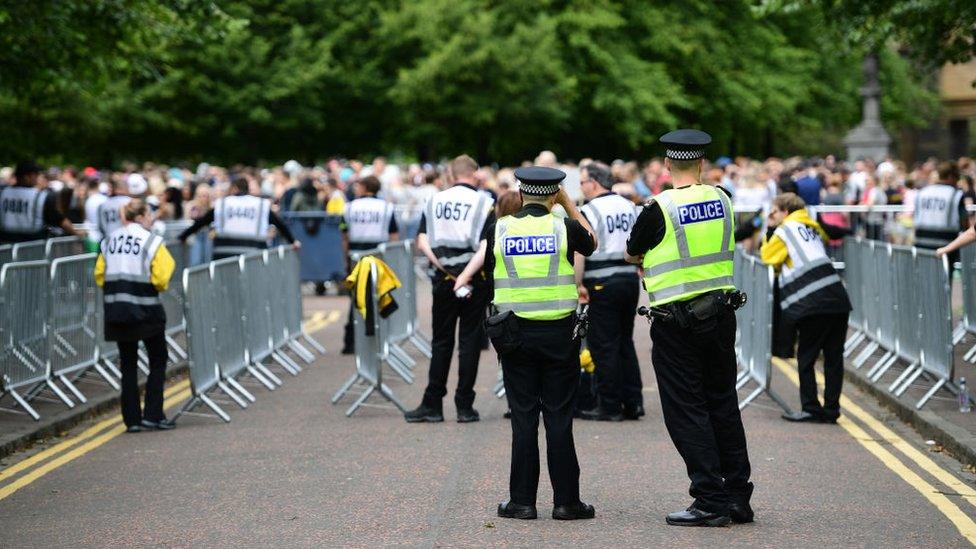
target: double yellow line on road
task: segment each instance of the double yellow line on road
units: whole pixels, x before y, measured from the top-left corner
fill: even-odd
[[[121,416],[113,415],[113,417],[101,421],[78,434],[41,451],[0,471],[0,501],[49,473],[105,444],[126,431]],[[192,395],[189,379],[184,379],[169,387],[164,392],[164,409],[169,410],[181,404]],[[305,332],[311,334],[323,329],[340,318],[342,314],[336,310],[315,312],[305,324]]]
[[[878,437],[885,443],[896,450],[940,482],[953,490],[966,501],[976,508],[976,491],[961,480],[947,471],[844,395],[840,398],[842,410],[861,421],[879,437],[872,436],[856,423],[844,416],[839,417],[838,424],[869,452],[876,457],[887,467],[922,495],[950,520],[957,529],[971,544],[976,545],[976,522],[939,490],[907,466],[880,443]],[[773,363],[794,385],[799,386],[799,378],[795,369],[796,361],[787,361],[773,357]],[[819,383],[823,383],[823,376],[818,371],[817,378]]]

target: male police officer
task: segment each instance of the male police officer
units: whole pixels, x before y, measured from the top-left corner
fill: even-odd
[[[351,252],[374,249],[381,243],[396,240],[398,236],[398,228],[395,217],[393,205],[377,196],[381,189],[381,182],[376,176],[370,175],[356,182],[354,186],[355,199],[346,204],[343,216],[344,249],[347,255]],[[344,342],[342,354],[354,354],[354,336],[353,313],[354,303],[351,298],[347,322],[344,329]]]
[[[748,522],[754,518],[749,504],[752,488],[746,442],[737,400],[734,344],[736,325],[733,310],[733,214],[729,197],[718,188],[700,183],[705,146],[711,142],[711,136],[698,130],[676,130],[659,139],[666,148],[666,164],[673,177],[674,188],[657,195],[639,214],[627,246],[627,260],[644,266],[644,283],[655,318],[651,326],[652,356],[666,427],[687,467],[694,503],[685,511],[667,515],[667,524],[687,526],[724,526],[731,521]]]
[[[548,467],[554,493],[553,518],[564,520],[592,518],[595,514],[593,506],[581,502],[579,496],[579,469],[572,432],[574,403],[580,368],[575,312],[578,301],[573,265],[576,252],[588,257],[597,246],[592,228],[559,185],[567,175],[556,168],[530,167],[515,170],[524,205],[517,214],[499,219],[493,227],[486,227],[486,253],[479,252],[455,283],[455,288],[465,284],[484,261],[486,270],[493,277],[494,305],[499,312],[489,319],[489,333],[501,359],[507,397],[511,407],[513,436],[509,500],[499,505],[498,515],[506,518],[535,519],[539,472],[538,425],[541,410],[546,429]],[[571,218],[563,220],[554,216],[550,209],[558,202]]]
[[[575,265],[576,279],[581,301],[589,304],[589,327],[587,342],[594,361],[599,403],[594,409],[582,411],[582,419],[604,421],[636,420],[644,413],[642,387],[638,360],[633,342],[634,314],[640,294],[638,269],[625,261],[626,243],[637,214],[632,202],[610,191],[614,182],[609,167],[599,162],[592,162],[581,169],[581,189],[589,202],[580,209],[594,229],[599,243],[598,249],[588,258],[577,256]]]
[[[420,406],[404,414],[407,422],[443,422],[442,400],[447,393],[447,381],[455,343],[455,332],[458,331],[458,382],[454,399],[459,423],[475,422],[481,418],[473,406],[475,395],[474,387],[484,335],[484,319],[490,291],[484,276],[475,275],[457,295],[454,288],[456,278],[485,244],[484,227],[494,222],[494,201],[488,193],[480,192],[474,187],[478,164],[468,155],[460,155],[451,162],[449,168],[455,184],[430,198],[422,218],[417,240],[418,247],[428,258],[432,266],[433,315],[432,320],[432,355],[429,371],[429,380]]]
[[[48,238],[50,228],[61,228],[67,236],[76,234],[69,220],[57,209],[55,195],[47,190],[35,188],[41,169],[34,162],[25,161],[17,164],[15,168],[16,185],[0,187],[0,244],[15,243]]]
[[[271,200],[248,194],[249,181],[244,176],[237,176],[232,180],[233,194],[219,199],[211,210],[194,222],[192,226],[183,231],[178,238],[182,242],[202,228],[214,224],[215,230],[213,256],[215,260],[267,248],[267,235],[269,224],[275,226],[282,237],[297,249],[300,245],[283,221],[271,209]]]
[[[962,191],[955,187],[959,177],[958,167],[952,162],[941,162],[938,167],[939,182],[925,187],[918,191],[915,200],[914,216],[915,232],[915,245],[922,248],[936,249],[946,246],[968,227],[968,214],[962,198]],[[958,258],[953,254],[950,258],[950,268]]]
[[[773,266],[779,274],[780,306],[784,320],[798,328],[798,365],[802,411],[782,415],[787,421],[835,423],[840,415],[840,398],[844,376],[843,351],[851,305],[847,293],[839,276],[826,252],[825,244],[829,239],[823,228],[807,214],[805,201],[794,193],[784,193],[775,198],[770,210],[768,225],[773,232],[764,242],[760,252],[763,262]],[[825,384],[823,405],[818,401],[814,365],[822,350],[824,355],[824,370]]]

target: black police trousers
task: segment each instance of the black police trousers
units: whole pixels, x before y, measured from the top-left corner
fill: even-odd
[[[660,395],[665,424],[672,440],[685,463],[691,481],[690,494],[695,499],[694,506],[705,511],[727,514],[729,504],[735,502],[748,503],[754,487],[749,480],[751,471],[735,386],[737,369],[734,348],[736,324],[734,313],[726,310],[707,329],[681,328],[674,323],[654,319],[650,332],[652,340],[652,360]]]
[[[811,414],[829,419],[837,419],[840,414],[840,402],[844,373],[844,363],[843,352],[848,323],[848,313],[816,315],[799,319],[796,324],[798,331],[797,359],[802,409]],[[825,384],[823,405],[819,402],[814,366],[822,350],[824,358],[824,372]]]
[[[587,336],[587,343],[595,365],[595,372],[600,406],[612,413],[619,413],[622,406],[632,409],[643,405],[642,383],[638,359],[633,341],[635,314],[640,292],[640,282],[636,275],[612,277],[603,281],[585,283],[589,294],[589,328]]]
[[[488,289],[483,285],[475,285],[471,297],[464,299],[456,297],[453,290],[453,281],[440,279],[433,283],[432,338],[432,357],[430,363],[428,384],[423,397],[423,404],[434,409],[442,410],[442,399],[447,393],[447,381],[454,350],[456,336],[458,345],[458,383],[455,393],[455,405],[458,410],[472,409],[475,396],[474,386],[483,342],[486,337],[484,323],[486,316]]]
[[[144,340],[149,361],[149,373],[145,388],[145,408],[141,410],[138,380],[138,340],[117,341],[120,355],[121,385],[121,409],[124,423],[127,427],[140,424],[143,419],[158,422],[164,420],[163,399],[166,365],[168,353],[164,333],[160,333]]]
[[[555,505],[569,505],[579,502],[579,469],[572,429],[575,396],[578,387],[580,367],[578,342],[571,341],[575,317],[571,315],[567,319],[552,321],[530,321],[519,319],[522,344],[518,349],[501,357],[506,395],[511,408],[512,446],[510,477],[510,500],[514,503],[532,505],[536,504],[540,467],[538,433],[540,410],[545,425],[548,469],[553,489]]]

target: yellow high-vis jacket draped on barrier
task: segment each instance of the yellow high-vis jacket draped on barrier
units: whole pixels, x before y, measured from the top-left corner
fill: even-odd
[[[376,265],[378,277],[376,292],[379,297],[378,301],[380,309],[379,313],[384,319],[396,310],[397,304],[390,294],[394,290],[401,287],[401,283],[395,272],[384,261],[372,256],[365,256],[354,266],[345,282],[346,287],[353,291],[353,298],[355,306],[362,316],[367,317],[367,305],[369,301],[369,296],[367,292],[367,286],[372,265]]]

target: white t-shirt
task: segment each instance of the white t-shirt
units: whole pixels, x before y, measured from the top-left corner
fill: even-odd
[[[95,193],[87,198],[84,206],[85,216],[85,223],[93,227],[88,231],[89,238],[97,242],[101,240],[102,236],[98,229],[98,209],[100,205],[106,201],[108,197],[101,193]]]

